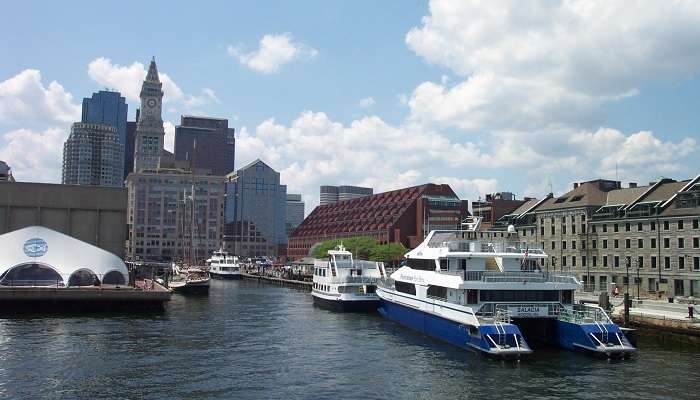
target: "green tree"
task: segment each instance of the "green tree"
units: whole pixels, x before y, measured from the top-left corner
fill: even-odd
[[[349,251],[353,254],[354,258],[363,260],[380,261],[387,263],[392,261],[401,259],[407,250],[404,246],[399,243],[392,243],[381,245],[374,239],[364,236],[354,237],[339,239],[328,240],[321,243],[314,248],[313,255],[316,258],[326,258],[328,250],[334,249],[341,244]]]

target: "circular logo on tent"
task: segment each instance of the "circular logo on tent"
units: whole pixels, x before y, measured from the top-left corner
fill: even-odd
[[[33,238],[26,241],[23,246],[23,250],[26,255],[30,257],[40,257],[47,253],[48,245],[46,241],[40,238]]]

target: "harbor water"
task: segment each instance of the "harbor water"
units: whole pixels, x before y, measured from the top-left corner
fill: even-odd
[[[550,348],[537,348],[533,356],[519,362],[493,360],[429,339],[373,314],[341,314],[314,308],[309,292],[250,281],[213,281],[209,297],[174,297],[162,314],[150,315],[57,316],[53,315],[3,316],[0,320],[0,399],[42,398],[57,399],[114,399],[133,398],[156,399],[206,398],[267,399],[473,399],[494,398],[661,399],[698,399],[700,377],[700,349],[663,342],[650,335],[639,336],[639,353],[630,360],[607,361]]]

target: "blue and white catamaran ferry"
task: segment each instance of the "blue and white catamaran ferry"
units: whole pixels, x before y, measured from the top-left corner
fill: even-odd
[[[527,248],[519,243],[511,243],[505,237],[503,242],[481,242],[476,239],[476,231],[432,231],[418,247],[406,254],[406,264],[391,274],[380,267],[381,278],[376,291],[380,299],[379,313],[383,316],[427,335],[463,348],[501,357],[516,358],[533,352],[527,340],[550,342],[565,349],[584,351],[607,357],[627,356],[636,351],[618,327],[600,307],[574,304],[574,291],[582,286],[575,277],[541,270],[539,262],[547,257],[542,249]]]
[[[327,252],[328,258],[315,261],[314,269],[312,295],[314,303],[320,307],[338,311],[358,312],[367,311],[375,311],[379,303],[379,299],[375,291],[378,280],[380,276],[379,270],[383,263],[370,261],[354,260],[351,252],[347,251],[342,244],[336,248]]]

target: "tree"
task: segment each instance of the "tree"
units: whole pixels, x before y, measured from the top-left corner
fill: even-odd
[[[328,240],[321,243],[314,248],[313,255],[316,258],[326,258],[328,250],[334,249],[341,244],[349,251],[353,254],[354,258],[364,260],[379,261],[387,263],[392,261],[401,259],[407,250],[402,244],[398,243],[379,244],[376,240],[369,237],[362,236],[360,237],[354,237],[339,239]]]

